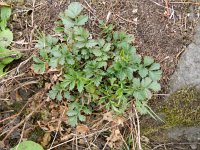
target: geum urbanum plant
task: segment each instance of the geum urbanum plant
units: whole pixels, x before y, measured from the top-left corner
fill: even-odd
[[[120,31],[113,31],[113,25],[107,25],[102,21],[99,22],[99,26],[102,30],[102,32],[96,40],[84,26],[88,20],[88,16],[80,14],[83,9],[80,3],[73,1],[65,12],[60,14],[60,20],[57,24],[56,28],[56,32],[59,32],[60,37],[46,36],[44,35],[40,37],[36,46],[39,50],[39,58],[35,56],[33,58],[35,62],[34,67],[35,72],[41,74],[45,73],[46,68],[56,68],[57,70],[61,70],[61,79],[54,84],[48,94],[49,97],[58,101],[67,100],[69,103],[69,110],[67,114],[69,117],[69,124],[75,126],[79,120],[82,122],[86,120],[85,115],[92,114],[92,108],[104,108],[109,111],[111,110],[117,114],[123,114],[133,100],[134,101],[139,112],[143,114],[149,113],[152,117],[156,118],[156,116],[147,104],[148,99],[150,99],[152,95],[152,91],[156,92],[160,90],[160,85],[158,81],[161,77],[160,63],[155,63],[151,57],[147,56],[142,57],[137,53],[135,48],[132,44],[134,39],[133,36]]]

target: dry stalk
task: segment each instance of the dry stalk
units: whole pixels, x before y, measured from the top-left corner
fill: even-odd
[[[26,124],[26,122],[24,122],[24,123],[21,134],[20,139],[17,145],[16,150],[18,150],[18,147],[22,140],[25,128]]]
[[[64,110],[58,122],[58,124],[57,129],[52,142],[50,147],[51,149],[53,145],[57,136],[59,130],[62,122],[62,119],[66,111],[67,110]]]

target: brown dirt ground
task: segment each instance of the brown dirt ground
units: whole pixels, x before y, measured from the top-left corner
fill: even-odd
[[[86,9],[86,13],[90,15],[90,22],[88,25],[92,33],[99,34],[95,27],[97,23],[97,19],[102,19],[106,20],[109,11],[112,13],[107,21],[113,23],[117,29],[127,30],[126,31],[135,35],[135,43],[139,53],[146,55],[153,56],[161,65],[163,72],[163,76],[161,83],[163,89],[161,93],[166,93],[168,88],[168,83],[170,76],[174,71],[178,60],[185,47],[191,42],[194,31],[195,21],[187,18],[188,13],[190,12],[188,4],[173,4],[175,12],[175,19],[170,19],[164,15],[165,5],[161,0],[111,0],[107,1],[103,0],[80,0]],[[18,66],[18,73],[19,77],[12,78],[16,75],[11,72],[8,76],[0,81],[0,115],[0,121],[19,112],[25,103],[28,106],[19,117],[15,117],[14,121],[9,123],[10,121],[0,122],[0,139],[5,138],[1,134],[12,129],[14,125],[19,124],[22,119],[36,107],[40,104],[43,97],[45,97],[43,88],[45,83],[42,82],[49,77],[40,77],[33,74],[30,67],[32,63],[31,61],[26,61],[32,54],[36,54],[38,52],[33,48],[40,30],[48,34],[53,34],[53,30],[54,24],[58,17],[59,12],[63,11],[72,0],[23,0],[20,1],[16,0],[12,2],[13,10],[13,15],[9,25],[15,35],[13,47],[16,47],[22,51],[24,55],[22,59],[13,63],[9,67],[9,69]],[[59,123],[55,121],[55,119],[61,117],[62,110],[67,106],[64,102],[60,106],[52,102],[48,102],[42,106],[43,113],[37,113],[40,115],[33,115],[27,125],[24,135],[25,138],[30,138],[30,131],[36,132],[36,130],[44,130],[53,131],[48,135],[43,132],[38,135],[31,135],[31,138],[38,142],[45,141],[45,135],[51,137],[51,141],[47,142],[47,147],[49,147],[52,141],[55,131],[55,127]],[[0,148],[7,149],[16,144],[20,137],[22,129],[22,126],[16,128],[15,131],[5,142],[3,147],[0,142]],[[96,149],[102,149],[106,142],[106,137],[110,134],[109,130],[97,135],[95,140],[89,139],[87,140],[92,141],[97,146]],[[108,126],[97,125],[98,123],[102,116],[97,114],[95,118],[88,118],[90,123],[86,124],[90,127],[95,124],[99,130]],[[58,136],[58,140],[55,140],[54,145],[59,144],[62,137],[62,133],[69,134],[75,131],[64,124],[62,132]],[[76,141],[74,141],[69,144],[56,149],[76,149]],[[86,149],[87,144],[80,145],[79,149]],[[27,62],[19,67],[19,63],[23,61]],[[161,101],[164,97],[157,97],[157,100]],[[151,143],[152,148],[158,143]],[[129,131],[123,129],[125,135]],[[48,117],[43,119],[42,115],[46,115]],[[38,87],[38,81],[42,85]],[[137,18],[137,24],[135,22]]]

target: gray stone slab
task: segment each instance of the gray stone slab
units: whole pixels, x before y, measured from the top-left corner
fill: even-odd
[[[199,90],[200,88],[200,22],[197,26],[195,36],[194,34],[194,38],[193,43],[192,43],[187,47],[185,51],[182,55],[178,63],[176,71],[174,73],[171,78],[170,83],[170,88],[171,92],[173,92],[183,87],[190,86],[196,86]]]

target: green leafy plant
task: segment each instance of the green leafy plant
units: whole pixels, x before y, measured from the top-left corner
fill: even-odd
[[[21,55],[19,51],[15,50],[10,50],[6,48],[10,46],[10,45],[13,40],[13,34],[7,27],[7,21],[9,20],[11,13],[11,8],[7,6],[1,6],[0,9],[0,78],[3,74],[4,76],[4,70],[5,66],[13,61],[13,60],[18,59],[22,56]]]
[[[160,85],[158,81],[161,77],[162,72],[161,72],[159,63],[154,62],[153,58],[146,56],[143,58],[137,53],[135,48],[132,44],[134,39],[133,35],[128,34],[122,31],[114,31],[114,26],[110,24],[108,25],[101,21],[99,22],[99,26],[102,31],[98,38],[93,39],[93,36],[84,26],[88,19],[86,15],[81,15],[82,7],[80,3],[75,2],[70,4],[67,10],[60,14],[60,21],[58,22],[55,30],[59,33],[58,37],[47,35],[48,36],[43,35],[40,37],[36,46],[39,50],[39,58],[34,56],[35,65],[33,66],[36,73],[40,74],[44,74],[48,68],[55,68],[60,71],[60,78],[52,87],[48,94],[51,99],[59,101],[66,100],[69,102],[69,110],[67,114],[69,118],[69,124],[75,126],[80,121],[82,122],[86,120],[85,116],[92,113],[96,107],[105,109],[109,111],[111,110],[117,114],[123,114],[130,105],[131,102],[135,102],[137,109],[143,114],[149,113],[152,117],[156,118],[156,116],[147,104],[147,101],[152,97],[152,92],[156,92],[160,90]]]
[[[12,150],[44,150],[42,146],[32,141],[24,141],[18,144],[18,145],[13,148],[10,149]]]

